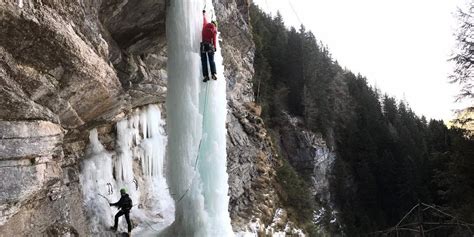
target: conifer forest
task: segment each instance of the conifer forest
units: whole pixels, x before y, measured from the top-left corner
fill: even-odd
[[[335,204],[341,215],[342,231],[350,236],[367,236],[374,232],[395,226],[411,208],[420,203],[424,203],[453,216],[466,223],[474,223],[474,140],[471,132],[455,127],[447,127],[444,121],[432,120],[415,114],[407,101],[401,101],[382,92],[369,84],[363,75],[356,75],[347,68],[342,68],[332,56],[327,47],[318,40],[318,36],[307,30],[302,26],[298,29],[285,27],[281,14],[271,17],[254,5],[251,9],[251,22],[254,41],[256,45],[254,87],[256,100],[262,107],[262,116],[271,130],[277,131],[284,112],[303,119],[305,127],[312,131],[321,133],[330,147],[337,155],[330,184]],[[468,232],[461,228],[446,228],[434,236],[463,236]],[[295,170],[301,182],[309,182],[304,170]],[[296,209],[305,209],[294,204]]]

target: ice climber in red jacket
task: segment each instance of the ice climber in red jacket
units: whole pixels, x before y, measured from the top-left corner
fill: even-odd
[[[203,82],[207,82],[209,80],[208,63],[209,60],[209,63],[212,76],[212,79],[217,80],[216,73],[216,68],[214,60],[214,54],[217,48],[216,42],[217,36],[217,24],[215,21],[211,21],[209,24],[206,18],[205,11],[203,9],[203,19],[202,40],[200,49],[201,53],[201,58],[204,80],[203,78]]]

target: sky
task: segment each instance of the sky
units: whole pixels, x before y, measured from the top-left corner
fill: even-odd
[[[448,75],[453,71],[453,64],[447,61],[452,53],[456,44],[454,35],[457,25],[457,21],[454,14],[458,6],[465,6],[466,0],[253,0],[259,7],[274,16],[277,11],[281,12],[287,26],[294,26],[298,29],[301,23],[309,30],[313,32],[317,39],[327,46],[334,59],[342,66],[357,74],[365,76],[370,84],[379,88],[382,92],[407,102],[417,115],[423,115],[428,118],[448,120],[453,118],[453,111],[465,105],[453,102],[459,87],[449,83]]]

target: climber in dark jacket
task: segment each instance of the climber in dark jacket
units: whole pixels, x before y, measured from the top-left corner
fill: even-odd
[[[131,235],[131,231],[132,227],[129,214],[132,207],[132,201],[131,199],[124,188],[120,189],[121,197],[119,201],[115,203],[109,203],[110,206],[115,206],[119,208],[119,212],[115,215],[115,219],[114,226],[110,228],[115,231],[117,230],[118,224],[118,220],[120,216],[124,215],[128,225],[128,232],[129,236]]]
[[[203,82],[207,82],[209,80],[208,63],[209,60],[210,70],[211,68],[212,79],[217,80],[216,73],[216,66],[214,60],[214,52],[216,51],[217,47],[216,41],[217,37],[217,24],[215,21],[211,21],[209,24],[206,18],[205,11],[203,9],[203,20],[202,39],[200,51],[201,51],[201,59],[204,79]]]

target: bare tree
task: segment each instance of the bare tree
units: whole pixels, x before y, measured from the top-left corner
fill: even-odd
[[[453,73],[450,77],[452,83],[459,83],[462,87],[461,92],[458,96],[457,101],[466,98],[474,98],[473,90],[474,62],[474,2],[470,2],[466,10],[459,8],[457,14],[460,25],[456,34],[457,46],[453,56],[450,60],[455,62],[455,68]]]
[[[455,122],[459,124],[463,127],[473,123],[474,105],[474,29],[474,2],[470,1],[467,5],[465,9],[458,8],[457,14],[459,25],[456,35],[457,46],[454,51],[453,56],[449,59],[455,63],[454,71],[450,76],[450,82],[453,83],[459,84],[461,87],[460,91],[456,98],[456,101],[463,101],[467,100],[470,104],[468,107],[458,112],[458,118]]]

